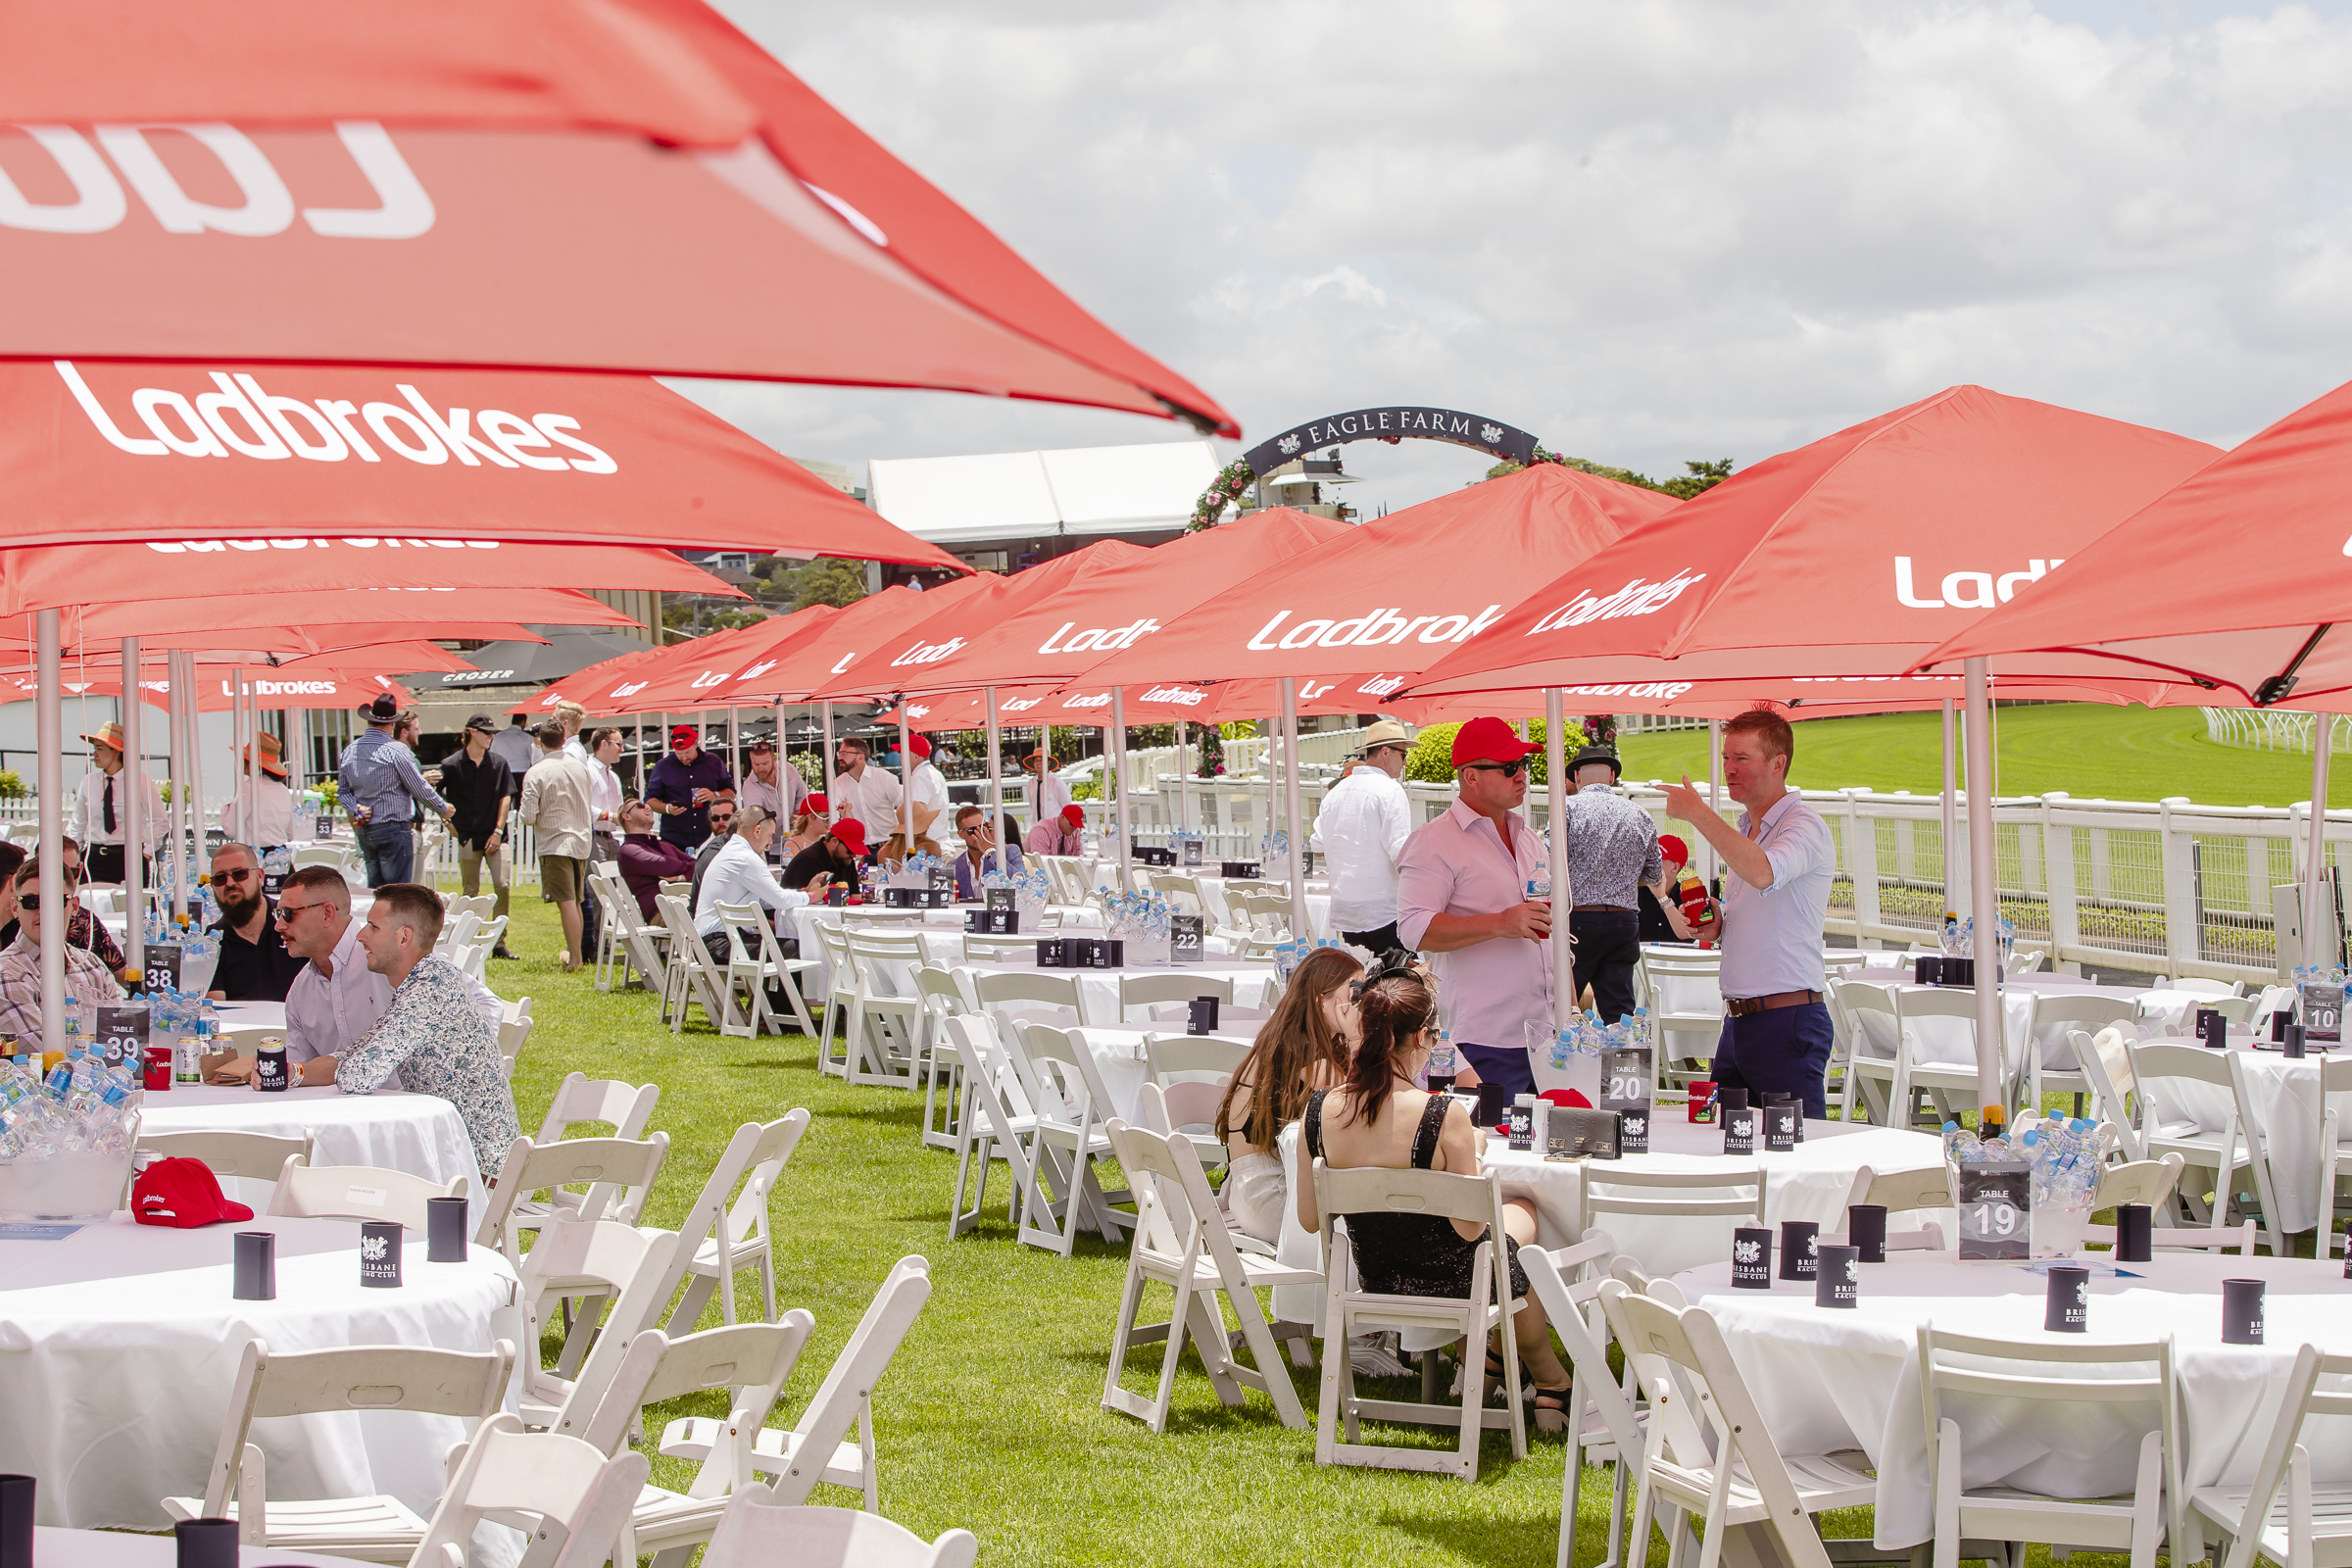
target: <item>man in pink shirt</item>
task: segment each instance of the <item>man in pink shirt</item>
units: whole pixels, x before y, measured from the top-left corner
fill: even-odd
[[[1084,819],[1083,808],[1074,804],[1063,807],[1059,814],[1046,818],[1031,829],[1022,846],[1028,853],[1063,857],[1083,856],[1082,826]]]
[[[1450,753],[1460,796],[1447,811],[1412,832],[1398,859],[1398,929],[1404,944],[1434,956],[1445,1009],[1457,1051],[1480,1081],[1500,1085],[1512,1094],[1532,1093],[1535,1086],[1523,1026],[1536,1021],[1547,1039],[1552,1027],[1549,904],[1530,896],[1537,879],[1549,877],[1548,850],[1516,811],[1526,796],[1526,757],[1536,750],[1496,717],[1478,717],[1462,725]]]

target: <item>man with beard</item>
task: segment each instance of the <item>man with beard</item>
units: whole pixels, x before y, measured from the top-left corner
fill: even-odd
[[[308,960],[289,953],[275,919],[275,905],[265,896],[260,862],[253,849],[241,843],[225,843],[212,853],[211,879],[222,917],[210,930],[221,946],[210,997],[216,1000],[283,1002]]]

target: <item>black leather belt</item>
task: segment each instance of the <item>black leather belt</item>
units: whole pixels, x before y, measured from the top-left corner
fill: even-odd
[[[1775,1010],[1817,1003],[1823,1000],[1823,993],[1807,990],[1778,993],[1750,999],[1725,999],[1726,1012],[1732,1016],[1748,1016],[1764,1010]]]

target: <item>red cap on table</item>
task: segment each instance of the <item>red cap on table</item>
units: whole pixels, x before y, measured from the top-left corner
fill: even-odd
[[[168,1157],[154,1161],[134,1180],[131,1205],[137,1224],[193,1228],[222,1221],[250,1221],[255,1212],[248,1206],[225,1200],[215,1173],[203,1161],[188,1157]]]

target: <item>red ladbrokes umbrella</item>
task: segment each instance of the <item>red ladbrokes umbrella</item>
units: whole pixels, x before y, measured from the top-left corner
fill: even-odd
[[[2148,676],[2213,684],[2252,702],[2327,709],[2345,706],[2339,694],[2352,689],[2352,638],[2336,628],[2352,602],[2352,527],[2344,504],[2346,459],[2352,455],[2352,386],[2346,384],[2295,412],[2206,466],[2073,554],[2064,571],[1950,637],[1920,662],[1941,665],[1972,656],[1990,656],[1990,664],[2097,678]]]
[[[1207,396],[1095,320],[946,197],[870,140],[707,7],[682,0],[610,0],[609,21],[643,35],[644,78],[618,84],[604,106],[525,101],[531,93],[478,89],[479,49],[432,51],[441,6],[380,55],[385,88],[368,79],[366,35],[388,29],[370,7],[311,7],[282,33],[224,22],[223,45],[188,49],[176,60],[143,46],[144,23],[104,27],[67,6],[39,24],[20,0],[14,37],[1,32],[0,120],[24,128],[0,136],[0,356],[463,365],[619,370],[968,391],[1186,416],[1232,436],[1239,428]],[[693,151],[632,135],[559,126],[678,121],[657,134]],[[670,113],[688,81],[701,82],[702,115]],[[316,84],[262,91],[274,74],[306,83],[317,60]],[[519,65],[547,67],[549,48],[516,52]]]
[[[76,546],[37,546],[0,550],[0,617],[47,608],[149,604],[167,610],[173,601],[218,598],[248,599],[266,611],[272,594],[304,592],[512,587],[543,589],[629,588],[739,597],[739,591],[665,551],[650,547],[350,537],[156,541]],[[353,601],[352,618],[369,617],[365,601]],[[579,607],[562,600],[567,614]],[[173,612],[183,624],[188,611]]]
[[[1315,676],[1338,670],[1385,671],[1389,678],[1418,672],[1503,614],[1528,582],[1542,580],[1679,504],[1674,498],[1545,463],[1392,514],[1255,574],[1192,607],[1159,631],[1120,650],[1088,671],[1088,680],[1102,684]]]
[[[413,705],[414,695],[404,686],[386,676],[322,665],[315,668],[248,668],[242,685],[249,707],[268,710],[305,709],[349,710],[370,703],[379,692],[389,691],[404,708]],[[209,665],[201,671],[196,693],[201,711],[228,711],[233,708],[236,685],[232,670]],[[67,690],[77,696],[116,697],[122,692],[118,674],[92,682],[67,681]],[[169,704],[170,680],[151,675],[137,683],[147,702],[160,709]],[[35,682],[29,675],[0,679],[0,687],[24,700],[35,696]]]
[[[977,588],[952,601],[920,599],[913,608],[925,612],[876,645],[869,656],[837,675],[814,693],[820,701],[883,695],[925,686],[933,669],[1042,601],[1085,588],[1117,568],[1157,554],[1123,541],[1107,538],[1015,573],[989,577]]]
[[[149,649],[260,649],[299,655],[390,642],[460,638],[497,640],[534,637],[514,616],[540,624],[634,627],[636,623],[619,611],[585,594],[566,589],[501,588],[352,591],[326,590],[280,594],[234,594],[96,606],[60,614],[62,648],[114,652],[123,637],[147,638]],[[33,641],[33,616],[24,614],[0,623],[0,637],[25,648]]]
[[[953,651],[905,669],[904,691],[939,692],[991,684],[1059,682],[1080,677],[1119,649],[1142,646],[1191,608],[1235,583],[1352,531],[1348,524],[1285,508],[1273,508],[1185,535],[1135,555],[1098,562],[1057,591],[1030,599],[1024,608],[991,611],[975,600],[965,613],[976,629],[968,636],[934,639],[958,643]],[[1026,571],[1008,580],[1007,587],[1027,581]]]
[[[1614,681],[1751,681],[1756,677],[1898,675],[1959,627],[2036,581],[2107,528],[2210,461],[2217,449],[2177,435],[1963,385],[1763,462],[1558,575],[1411,685],[1408,696]]]
[[[681,711],[744,705],[743,699],[720,696],[722,689],[737,687],[745,674],[769,670],[790,651],[808,640],[841,612],[830,606],[818,607],[673,645],[649,660],[624,655],[611,680],[602,679],[585,688],[591,695],[576,699],[602,712]],[[543,712],[549,709],[544,694],[532,708]]]
[[[341,536],[629,543],[672,548],[707,546],[963,567],[951,556],[904,532],[796,464],[655,382],[644,377],[348,366],[175,365],[0,361],[0,471],[9,475],[9,545],[71,544],[112,539],[334,538]]]

